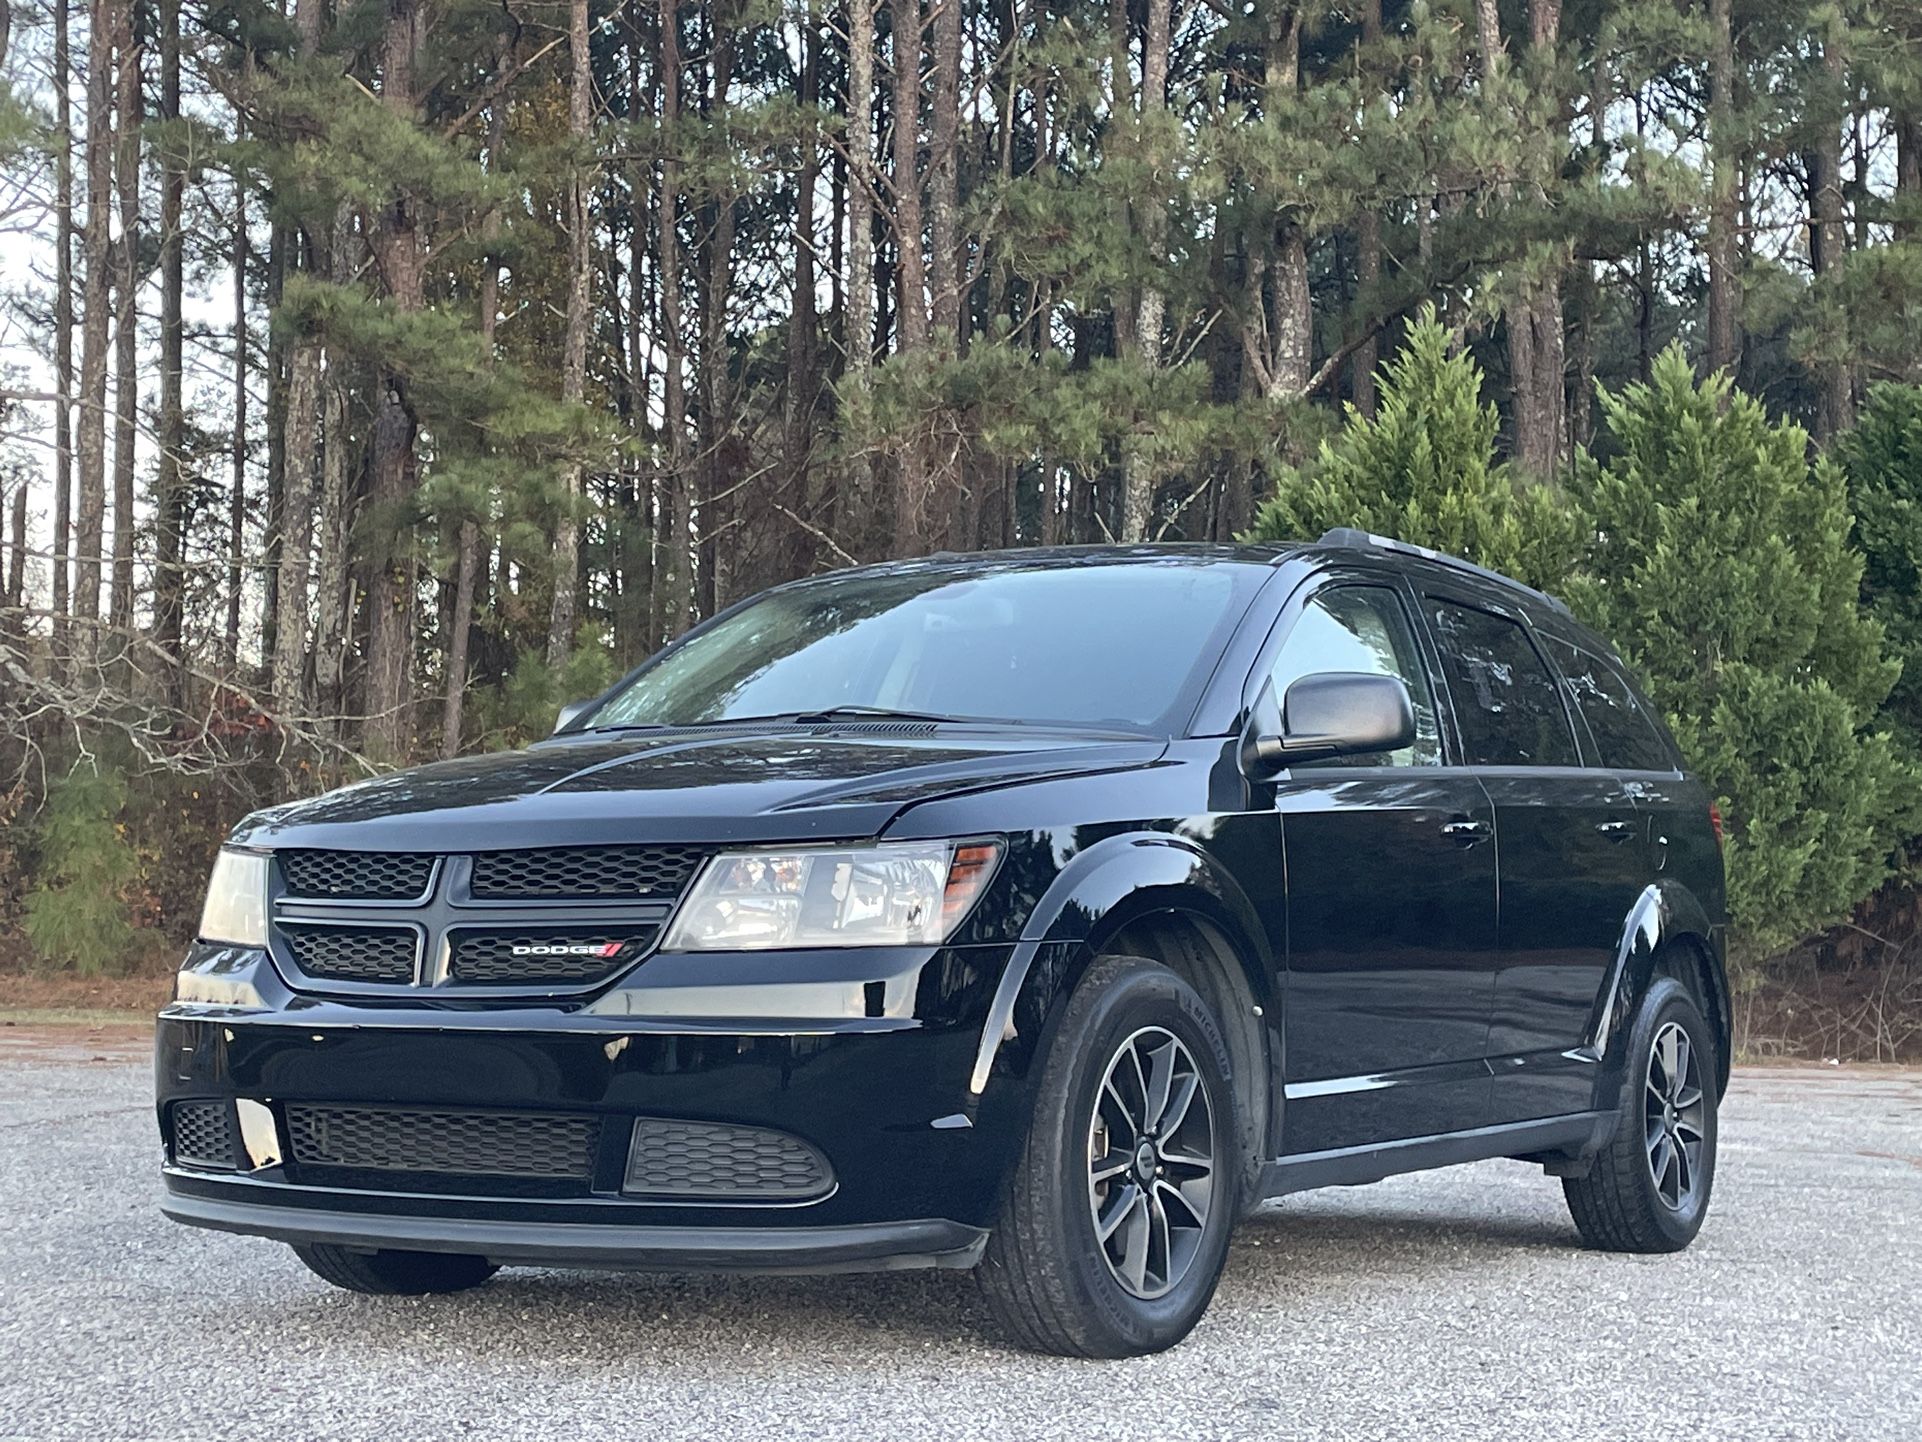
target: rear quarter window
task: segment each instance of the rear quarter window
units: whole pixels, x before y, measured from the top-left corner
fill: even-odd
[[[1572,701],[1586,722],[1600,754],[1602,764],[1612,769],[1672,771],[1676,764],[1666,740],[1618,668],[1606,658],[1556,637],[1547,637],[1548,650],[1561,671]]]

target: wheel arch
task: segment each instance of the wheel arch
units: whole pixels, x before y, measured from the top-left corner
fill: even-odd
[[[1275,1151],[1279,1129],[1280,1038],[1273,953],[1253,902],[1226,869],[1191,839],[1160,831],[1111,836],[1073,859],[1033,913],[1022,942],[1000,981],[982,1033],[972,1085],[978,1095],[993,1077],[1026,1078],[1046,1052],[1068,997],[1094,962],[1104,955],[1138,955],[1167,966],[1194,987],[1214,1013],[1228,1047],[1244,1163],[1244,1203],[1252,1199],[1262,1165]]]
[[[1612,1076],[1624,1065],[1624,1050],[1637,1010],[1657,976],[1670,976],[1688,989],[1701,1007],[1717,1039],[1717,1095],[1726,1090],[1731,1065],[1732,1007],[1726,972],[1724,931],[1688,886],[1669,878],[1646,886],[1623,921],[1610,980],[1599,999],[1591,1037]]]

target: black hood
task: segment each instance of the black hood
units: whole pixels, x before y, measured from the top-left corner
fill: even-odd
[[[1161,739],[1096,737],[1020,728],[939,727],[909,737],[784,727],[747,732],[737,728],[573,737],[386,774],[309,800],[254,813],[235,829],[239,844],[386,850],[470,851],[576,843],[829,840],[873,837],[914,803],[1021,781],[1133,768],[1153,763],[1166,749]]]

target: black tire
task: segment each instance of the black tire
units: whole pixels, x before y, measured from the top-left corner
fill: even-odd
[[[335,1286],[355,1292],[378,1295],[423,1295],[462,1292],[485,1283],[499,1267],[475,1255],[391,1250],[360,1252],[329,1244],[293,1245],[292,1250],[313,1273]]]
[[[1645,997],[1628,1040],[1617,1129],[1611,1143],[1596,1156],[1587,1175],[1564,1178],[1564,1194],[1577,1228],[1588,1247],[1610,1251],[1647,1254],[1682,1251],[1700,1231],[1709,1205],[1716,1161],[1718,1060],[1713,1035],[1696,1001],[1677,980],[1660,976]],[[1698,1102],[1678,1108],[1661,1095],[1670,1085],[1667,1048],[1678,1031],[1690,1048],[1681,1069],[1692,1067]],[[1689,1144],[1690,1131],[1700,1140]]]
[[[1071,995],[1038,1077],[1036,1115],[978,1272],[989,1308],[1010,1341],[1029,1350],[1066,1356],[1116,1358],[1162,1351],[1187,1336],[1209,1305],[1223,1268],[1236,1215],[1241,1168],[1228,1053],[1217,1021],[1194,990],[1170,970],[1143,959],[1111,956],[1096,963]],[[1134,1131],[1151,1149],[1147,1159],[1127,1138],[1123,1123],[1137,1111],[1149,1120]],[[1096,1174],[1121,1155],[1135,1159],[1115,1180],[1097,1180]],[[1111,1068],[1130,1068],[1145,1057],[1145,1070],[1116,1070],[1117,1085],[1139,1104],[1104,1088]],[[1196,1166],[1204,1123],[1209,1169]],[[1111,1225],[1107,1243],[1096,1233],[1099,1220]],[[1171,1083],[1157,1080],[1165,1057]],[[1104,1146],[1103,1166],[1093,1160],[1096,1145]]]

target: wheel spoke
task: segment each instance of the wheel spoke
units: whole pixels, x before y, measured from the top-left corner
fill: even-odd
[[[1099,1157],[1092,1160],[1090,1167],[1090,1183],[1099,1184],[1127,1171],[1133,1162],[1131,1156],[1124,1152],[1110,1150]]]
[[[1688,1077],[1690,1069],[1691,1049],[1686,1033],[1678,1027],[1673,1030],[1675,1057],[1675,1065],[1670,1074],[1670,1102],[1679,1108],[1682,1104],[1681,1097],[1688,1085]]]
[[[1103,1096],[1116,1112],[1131,1141],[1142,1134],[1143,1125],[1115,1084],[1114,1076],[1110,1075],[1103,1085]]]
[[[1157,1136],[1165,1140],[1173,1137],[1180,1129],[1187,1117],[1200,1084],[1198,1075],[1191,1071],[1182,1075],[1175,1084],[1170,1098],[1162,1115],[1155,1125]]]
[[[1120,1265],[1121,1275],[1139,1293],[1147,1290],[1146,1273],[1150,1241],[1151,1223],[1147,1196],[1136,1189],[1128,1211],[1123,1240],[1124,1249]]]
[[[1658,1191],[1666,1195],[1665,1180],[1673,1163],[1675,1149],[1665,1130],[1657,1139],[1650,1152],[1650,1162],[1651,1172]]]
[[[1143,1118],[1146,1127],[1158,1133],[1168,1108],[1174,1078],[1177,1043],[1171,1036],[1166,1043],[1149,1054],[1149,1070]]]
[[[1097,1239],[1105,1244],[1139,1204],[1142,1194],[1136,1185],[1130,1182],[1111,1199],[1109,1210],[1097,1220]]]
[[[1157,1182],[1157,1189],[1164,1202],[1172,1201],[1192,1219],[1192,1225],[1198,1229],[1205,1225],[1212,1197],[1213,1185],[1212,1176],[1204,1175],[1177,1183],[1164,1181]]]
[[[1147,1265],[1153,1268],[1158,1281],[1164,1286],[1172,1277],[1171,1265],[1172,1257],[1171,1234],[1169,1219],[1158,1191],[1149,1196],[1150,1244]]]

